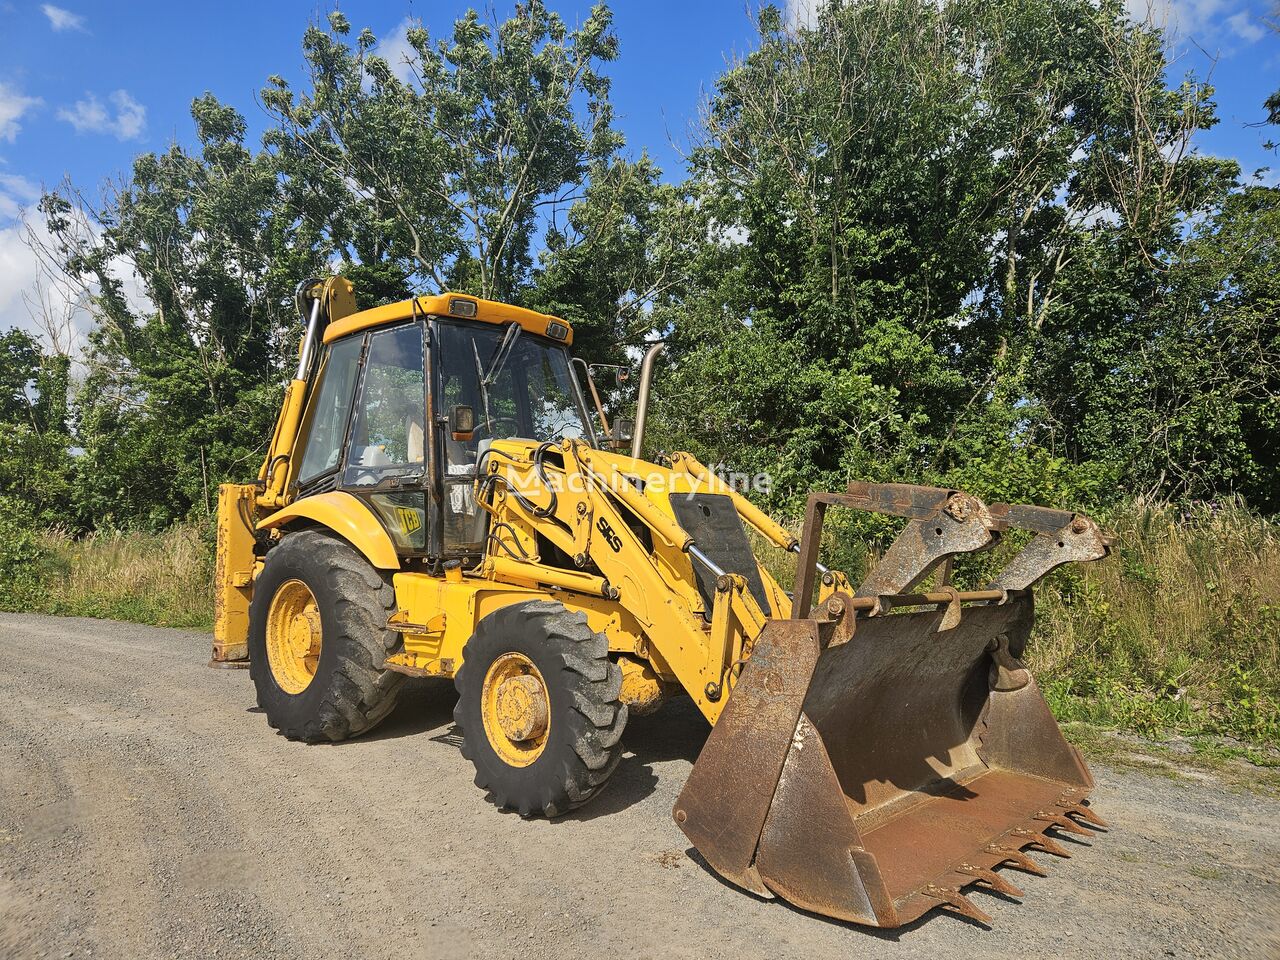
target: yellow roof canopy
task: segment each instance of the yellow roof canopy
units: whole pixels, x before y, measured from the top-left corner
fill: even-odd
[[[560,318],[519,307],[460,294],[447,293],[429,296],[423,296],[354,313],[330,323],[323,336],[324,343],[329,343],[356,332],[410,318],[416,314],[463,319],[495,324],[516,323],[526,332],[549,337],[567,345],[572,343],[572,330],[569,324]]]

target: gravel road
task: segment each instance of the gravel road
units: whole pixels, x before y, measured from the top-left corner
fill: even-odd
[[[1099,768],[1095,806],[1115,827],[1068,861],[1039,855],[1052,872],[1044,879],[1009,872],[1027,894],[1024,902],[978,892],[974,900],[996,920],[993,930],[938,912],[905,929],[883,933],[814,918],[776,902],[761,901],[728,887],[693,859],[669,812],[707,730],[697,714],[676,704],[628,726],[626,755],[607,791],[585,810],[555,822],[522,820],[491,807],[475,787],[451,729],[452,685],[415,681],[390,721],[369,737],[336,746],[304,746],[277,737],[257,710],[247,672],[207,670],[207,635],[98,621],[0,614],[0,957],[200,957],[696,957],[985,958],[1006,957],[1280,957],[1280,802],[1193,782]]]

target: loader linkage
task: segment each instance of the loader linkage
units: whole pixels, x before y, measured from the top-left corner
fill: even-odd
[[[961,892],[973,883],[1014,897],[1022,893],[994,870],[1003,865],[1042,875],[1025,850],[1070,856],[1053,832],[1087,835],[1106,824],[1086,805],[1092,779],[1078,752],[1065,741],[1030,673],[1019,662],[1033,621],[1031,586],[1058,565],[1106,557],[1110,541],[1088,517],[1066,511],[983,502],[960,491],[906,485],[853,483],[845,494],[815,493],[809,497],[791,618],[768,620],[675,806],[675,820],[714,870],[745,889],[825,915],[882,927],[900,927],[938,906],[989,925],[991,919]],[[908,524],[861,586],[848,594],[831,573],[823,574],[825,598],[814,608],[818,550],[826,508],[835,505],[907,518]],[[949,585],[950,559],[960,554],[990,549],[1007,528],[1029,530],[1035,536],[983,590],[960,591]],[[909,592],[941,567],[940,585],[925,593]]]

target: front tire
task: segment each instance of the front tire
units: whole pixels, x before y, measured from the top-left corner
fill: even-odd
[[[609,660],[606,636],[592,632],[582,612],[571,613],[559,602],[527,601],[508,606],[482,619],[465,648],[462,666],[454,679],[460,697],[453,716],[463,738],[462,752],[476,767],[475,781],[500,808],[517,810],[522,816],[559,816],[583,804],[599,792],[615,768],[622,753],[621,735],[627,719],[627,708],[619,699],[622,677],[620,667]]]
[[[385,625],[396,608],[394,587],[346,542],[317,531],[306,530],[288,534],[267,555],[263,570],[255,582],[249,614],[249,658],[259,706],[265,711],[269,724],[290,739],[312,742],[345,740],[371,730],[393,710],[404,676],[382,667],[400,638]]]

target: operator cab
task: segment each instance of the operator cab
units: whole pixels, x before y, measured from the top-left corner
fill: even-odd
[[[517,439],[539,442],[579,439],[597,445],[579,383],[573,374],[568,349],[572,330],[560,319],[501,304],[444,294],[356,313],[331,323],[326,331],[297,448],[300,453],[295,480],[299,497],[328,490],[345,490],[366,502],[378,516],[402,555],[438,559],[475,559],[484,552],[488,517],[476,502],[475,483],[494,440]]]

